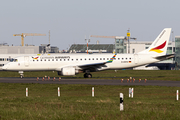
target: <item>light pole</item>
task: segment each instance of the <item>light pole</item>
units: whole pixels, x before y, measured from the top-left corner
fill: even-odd
[[[88,42],[90,42],[90,38],[88,39],[87,40],[85,35],[85,41],[87,41],[87,55],[88,53]]]
[[[130,53],[130,45],[129,42],[130,34],[129,30],[130,32],[129,28],[127,31],[127,35],[128,45],[128,53]]]
[[[130,45],[129,40],[132,39],[136,40],[136,38],[130,38],[130,29],[127,30],[127,35],[128,47],[128,55],[130,52]],[[125,37],[125,39],[126,39],[126,38]]]

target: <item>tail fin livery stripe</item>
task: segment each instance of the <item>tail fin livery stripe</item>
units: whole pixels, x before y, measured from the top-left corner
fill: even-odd
[[[154,51],[158,53],[162,53],[163,51],[159,49],[163,49],[165,47],[166,43],[166,40],[164,43],[156,47],[149,50],[150,51]]]
[[[34,60],[36,60],[40,57],[34,57],[36,58],[33,57]]]
[[[159,53],[162,53],[164,51],[157,49],[153,50],[149,50],[152,51]]]
[[[171,28],[167,28],[163,29],[163,30],[154,41],[149,47],[149,48],[140,52],[137,53],[139,54],[153,54],[162,55],[166,55],[168,44],[171,32]]]

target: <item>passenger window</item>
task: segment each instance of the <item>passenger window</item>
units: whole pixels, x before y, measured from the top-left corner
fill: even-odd
[[[132,59],[130,58],[129,58],[130,60]]]
[[[89,60],[91,60],[90,57]]]
[[[43,60],[46,61],[46,59]]]
[[[105,60],[105,58],[102,59]]]
[[[122,60],[124,59],[123,57]]]
[[[120,58],[117,59],[120,60]]]
[[[102,58],[99,59],[102,60]]]
[[[54,61],[54,59],[51,60]]]
[[[47,60],[50,61],[50,59]]]
[[[61,59],[60,60],[61,62]]]
[[[85,58],[84,60],[86,60]]]
[[[58,59],[55,60],[58,61]]]
[[[80,59],[81,61],[83,60],[81,59]]]
[[[78,61],[78,59],[75,60]]]
[[[91,59],[94,60],[94,58]]]
[[[72,60],[73,62],[73,59]]]
[[[98,60],[98,58],[95,59]]]
[[[109,60],[109,58],[106,59]]]

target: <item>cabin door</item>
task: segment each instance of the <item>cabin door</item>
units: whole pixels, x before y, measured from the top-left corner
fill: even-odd
[[[138,59],[138,54],[134,54],[135,62],[135,64],[138,64],[139,58]]]
[[[27,68],[29,65],[29,56],[25,56],[24,59],[24,63]]]

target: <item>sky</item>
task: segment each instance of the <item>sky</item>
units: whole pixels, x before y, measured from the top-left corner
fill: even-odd
[[[26,36],[24,39],[25,44],[32,44],[36,46],[49,43],[49,29],[50,31],[50,42],[51,46],[57,46],[61,50],[67,50],[73,44],[86,44],[85,35],[87,39],[91,35],[114,36],[126,36],[127,30],[130,29],[131,37],[137,38],[137,41],[153,41],[159,34],[164,28],[172,28],[173,34],[171,38],[171,41],[174,36],[180,36],[180,15],[180,1],[178,0],[111,0],[2,0],[0,6],[0,43],[7,43],[10,45],[18,46],[21,45],[21,36],[13,36],[13,34],[30,33],[37,33],[46,34],[46,36]],[[89,44],[95,44],[98,40],[100,44],[114,44],[115,40],[114,39],[100,38],[96,38],[90,37],[91,40]]]

